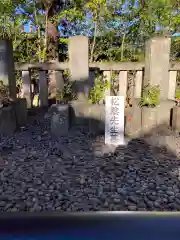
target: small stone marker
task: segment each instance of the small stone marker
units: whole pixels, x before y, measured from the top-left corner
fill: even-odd
[[[115,146],[121,145],[125,145],[124,132],[124,96],[106,96],[105,115],[105,144],[112,145],[117,145]]]
[[[51,107],[52,109],[51,127],[51,133],[58,137],[61,136],[63,136],[67,134],[69,129],[69,106],[67,105],[62,105],[58,104]]]

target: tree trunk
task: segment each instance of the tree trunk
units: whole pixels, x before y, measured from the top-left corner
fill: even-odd
[[[48,20],[47,27],[47,56],[49,61],[54,61],[58,60],[58,29],[56,25],[49,21]],[[55,71],[48,71],[49,87],[48,85],[49,98],[53,99],[55,102],[56,90],[56,75]],[[56,13],[56,2],[55,0],[48,12],[47,19],[49,19],[53,17]]]

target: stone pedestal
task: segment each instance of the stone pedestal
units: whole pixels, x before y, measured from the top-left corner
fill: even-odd
[[[172,126],[173,130],[178,131],[180,131],[180,107],[176,106],[174,106],[172,112]]]
[[[99,134],[104,133],[105,131],[105,105],[93,104],[78,102],[75,101],[70,103],[70,117],[71,125],[78,126],[86,126],[88,129],[90,133]]]
[[[56,104],[58,105],[53,105],[52,110],[51,126],[51,130],[52,134],[58,137],[63,136],[67,134],[69,130],[69,106],[67,105]]]
[[[169,126],[170,126],[171,114],[171,112],[173,108],[175,105],[175,101],[171,100],[163,100],[165,101],[161,101],[159,106],[158,107],[157,123],[159,125],[163,124]]]
[[[105,132],[105,105],[101,104],[103,105],[95,104],[93,104],[89,106],[89,132],[92,134],[104,134]]]
[[[141,130],[141,109],[139,105],[140,99],[134,99],[133,104],[133,106],[127,110],[127,112],[125,114],[125,135],[130,136],[138,136],[140,134]]]
[[[158,108],[156,107],[154,108],[142,107],[141,114],[142,118],[141,122],[142,120],[142,128],[141,128],[143,133],[148,133],[152,131],[155,127],[157,127],[158,110]]]
[[[150,108],[144,107],[142,109],[142,130],[146,132],[150,131],[154,128],[156,127],[157,128],[164,126],[170,127],[171,113],[172,109],[175,104],[175,102],[170,100],[162,100],[160,103],[160,105],[154,108]]]

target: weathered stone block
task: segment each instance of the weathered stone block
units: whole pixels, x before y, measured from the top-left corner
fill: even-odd
[[[86,125],[88,124],[88,120],[87,118],[88,114],[88,110],[87,108],[88,104],[84,102],[77,101],[73,101],[69,103],[70,111],[70,125]]]
[[[16,129],[16,119],[15,110],[13,106],[9,106],[7,107],[1,108],[0,111],[0,134],[6,135],[10,135],[14,133]]]
[[[175,105],[175,101],[171,100],[164,100],[163,102],[163,100],[159,103],[161,104],[157,107],[158,109],[157,119],[157,123],[158,125],[163,124],[165,124],[169,126],[170,125],[171,111],[172,109]]]
[[[176,106],[174,106],[172,112],[172,126],[173,130],[180,131],[180,107]]]
[[[90,132],[95,133],[104,133],[105,129],[105,105],[93,104],[91,104],[83,102],[71,102],[70,105],[70,117],[71,125],[81,125],[86,126],[88,127]]]
[[[157,126],[158,110],[158,108],[142,107],[141,113],[142,115],[142,132],[145,133],[149,132],[154,128]]]
[[[52,115],[51,122],[51,131],[53,135],[58,136],[56,137],[62,136],[67,134],[69,130],[69,107],[68,105],[64,105],[56,104],[58,105],[53,105],[51,111]]]
[[[89,129],[90,133],[95,134],[104,134],[105,130],[105,105],[103,105],[93,104],[89,106]]]
[[[138,136],[139,133],[140,135],[141,129],[141,109],[139,105],[139,99],[135,99],[133,102],[133,106],[127,110],[127,112],[125,114],[125,135],[130,136]]]
[[[26,125],[27,121],[27,102],[25,98],[18,98],[20,99],[16,99],[13,104],[14,104],[16,119],[17,126],[20,127]]]

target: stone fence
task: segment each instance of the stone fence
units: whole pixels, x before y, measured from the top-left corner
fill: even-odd
[[[103,71],[103,76],[105,76],[108,81],[111,81],[111,75],[112,71],[119,71],[119,89],[118,94],[126,97],[127,94],[128,84],[127,76],[129,71],[134,71],[136,72],[133,91],[133,98],[140,98],[141,96],[143,85],[147,84],[148,82],[153,85],[158,84],[161,90],[161,100],[174,100],[175,96],[177,73],[180,69],[180,63],[176,62],[170,62],[169,58],[170,54],[170,45],[171,43],[169,38],[159,37],[152,38],[146,43],[145,56],[145,62],[125,62],[117,63],[119,62],[107,63],[89,63],[88,48],[88,38],[84,36],[77,36],[69,38],[69,44],[68,48],[69,56],[69,62],[65,62],[61,63],[56,61],[30,64],[24,63],[14,65],[13,61],[12,48],[10,42],[0,41],[0,78],[5,79],[9,82],[11,95],[15,98],[15,77],[12,73],[16,70],[22,72],[23,92],[23,96],[27,101],[28,107],[32,107],[32,96],[31,73],[33,69],[39,70],[39,90],[40,106],[48,106],[48,86],[46,72],[53,69],[54,75],[53,81],[49,83],[54,88],[62,88],[63,86],[62,72],[67,69],[69,69],[71,77],[71,81],[76,81],[78,96],[78,100],[82,101],[86,100],[90,89],[94,83],[94,73],[96,69]],[[105,94],[110,95],[110,90]]]

